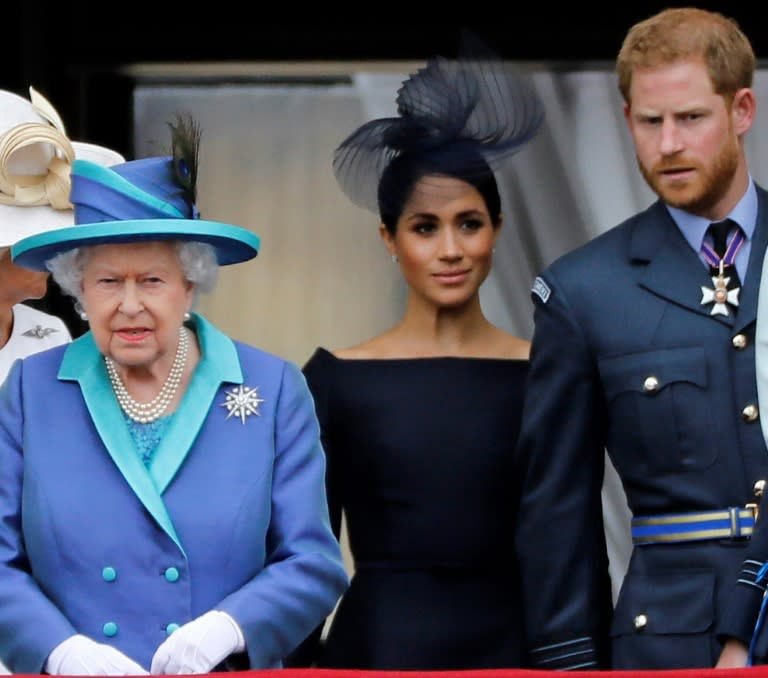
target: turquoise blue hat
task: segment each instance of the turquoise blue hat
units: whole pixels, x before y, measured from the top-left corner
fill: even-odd
[[[219,265],[234,264],[254,258],[259,252],[260,238],[242,227],[201,219],[195,203],[196,149],[192,159],[174,156],[146,158],[108,167],[86,160],[76,160],[72,163],[70,200],[74,207],[74,226],[56,229],[21,239],[11,249],[12,260],[20,266],[46,272],[46,261],[60,253],[81,246],[142,241],[177,240],[204,242],[214,246]]]

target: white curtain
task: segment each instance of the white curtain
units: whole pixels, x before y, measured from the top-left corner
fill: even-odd
[[[398,64],[371,73],[362,62],[345,77],[322,78],[315,65],[311,78],[228,83],[226,76],[180,85],[141,80],[135,94],[135,140],[137,157],[168,149],[166,122],[177,109],[193,112],[203,129],[198,200],[204,217],[234,223],[253,230],[261,237],[261,252],[255,261],[223,269],[217,291],[202,300],[200,310],[229,334],[303,364],[317,345],[332,348],[352,345],[389,327],[399,317],[404,297],[403,284],[378,237],[376,216],[351,204],[336,186],[331,167],[332,151],[345,136],[369,118],[394,114],[395,91],[412,68],[400,70]],[[530,339],[533,327],[530,288],[536,273],[562,253],[581,244],[649,204],[654,198],[638,172],[613,72],[608,64],[579,68],[528,66],[546,109],[546,124],[538,137],[514,157],[501,179],[505,224],[497,251],[494,271],[480,292],[488,316],[507,330]],[[603,497],[615,593],[623,575],[630,548],[627,502],[615,473],[609,463]],[[768,186],[768,134],[759,122],[746,139],[754,178]],[[759,71],[755,85],[761,108],[768,105],[768,72]]]

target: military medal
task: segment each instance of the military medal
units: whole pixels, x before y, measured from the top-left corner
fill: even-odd
[[[713,284],[713,288],[709,288],[705,286],[701,286],[702,295],[701,304],[703,305],[713,303],[710,315],[721,314],[727,316],[729,315],[728,304],[737,308],[739,304],[738,299],[740,288],[737,287],[729,290],[728,287],[731,277],[723,275],[724,263],[720,261],[718,275],[711,278]]]
[[[702,297],[700,301],[701,305],[712,304],[710,315],[730,315],[729,306],[734,309],[739,306],[739,299],[740,287],[728,288],[733,276],[726,275],[725,268],[733,266],[738,251],[745,239],[744,233],[739,228],[728,245],[724,254],[721,258],[707,242],[702,244],[702,254],[711,267],[716,269],[716,274],[711,277],[712,288],[701,286]]]

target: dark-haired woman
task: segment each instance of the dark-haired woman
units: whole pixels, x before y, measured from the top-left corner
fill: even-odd
[[[315,400],[328,462],[327,483],[332,525],[338,535],[345,515],[355,572],[349,589],[341,601],[322,647],[315,636],[293,661],[323,667],[386,670],[449,670],[523,666],[525,661],[517,571],[513,549],[516,496],[512,467],[528,364],[529,342],[494,326],[481,309],[479,289],[491,270],[494,248],[502,227],[501,201],[494,170],[534,135],[542,120],[542,108],[522,76],[495,59],[475,60],[469,57],[454,61],[435,59],[403,83],[397,98],[399,117],[371,121],[354,132],[335,152],[334,171],[343,190],[352,201],[379,214],[382,243],[407,283],[407,299],[402,317],[391,329],[354,347],[332,350],[319,347],[303,368]]]

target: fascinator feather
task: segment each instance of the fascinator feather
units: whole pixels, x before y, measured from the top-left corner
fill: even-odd
[[[396,96],[397,116],[377,119],[365,123],[343,141],[334,152],[333,172],[342,190],[356,205],[377,212],[389,196],[380,194],[380,179],[394,158],[407,156],[424,159],[439,169],[440,163],[463,167],[463,172],[495,170],[534,137],[544,120],[543,106],[526,75],[513,64],[502,60],[474,36],[464,35],[460,58],[452,60],[437,56],[403,82]]]

